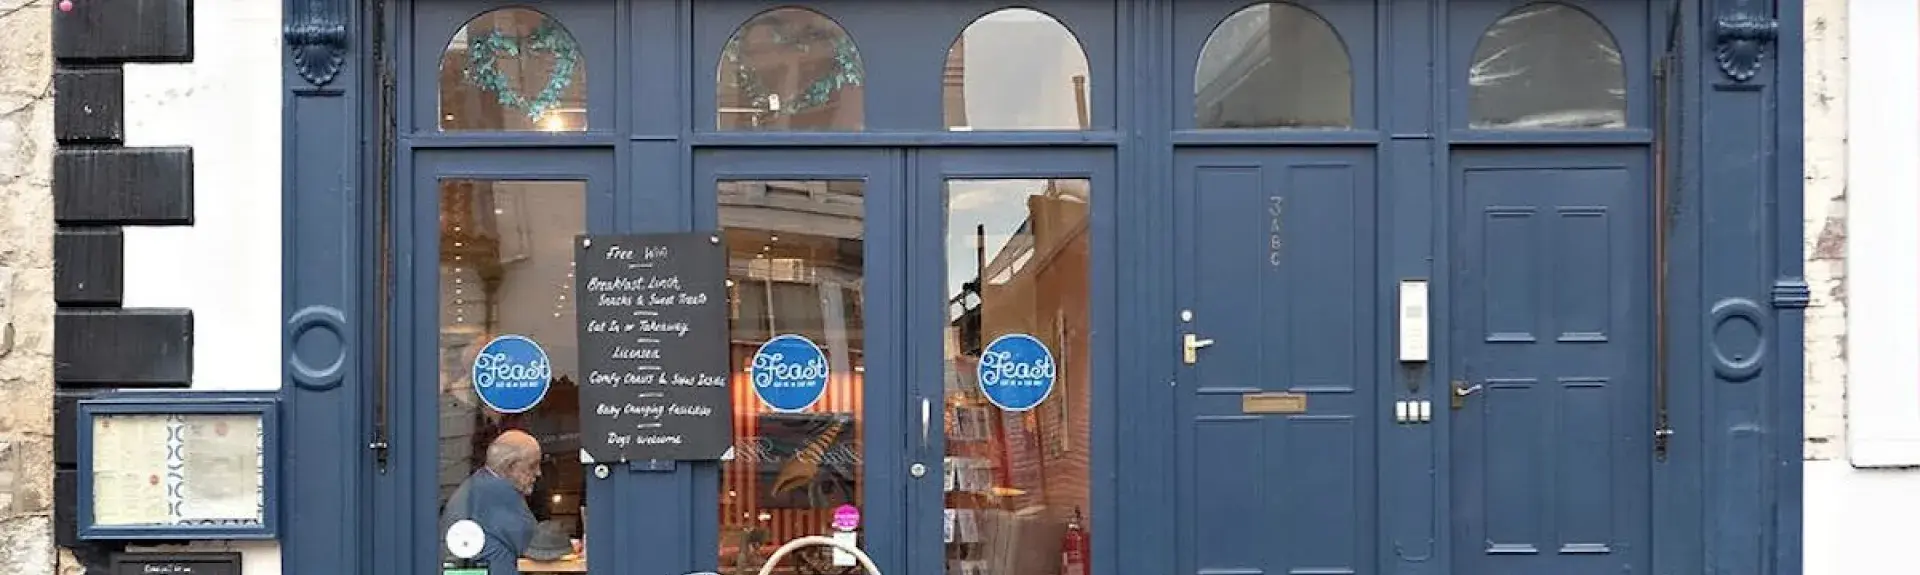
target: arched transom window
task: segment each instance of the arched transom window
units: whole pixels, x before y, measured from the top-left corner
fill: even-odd
[[[944,125],[951,130],[1084,130],[1090,125],[1089,64],[1081,44],[1066,27],[1049,15],[1031,9],[1013,8],[995,11],[973,21],[950,46],[943,76]]]
[[[716,77],[717,127],[721,130],[802,131],[859,131],[864,129],[864,66],[855,42],[840,25],[824,15],[807,9],[788,7],[766,11],[750,19],[735,32],[723,48]]]
[[[1353,83],[1350,59],[1343,42],[1325,20],[1304,8],[1289,3],[1271,2],[1248,6],[1225,19],[1209,34],[1197,61],[1194,82],[1194,110],[1196,127],[1206,129],[1250,129],[1269,128],[1308,129],[1351,128],[1353,124]]]
[[[439,71],[439,128],[443,131],[583,131],[587,129],[587,89],[586,66],[582,48],[562,23],[541,12],[523,7],[492,10],[468,21],[454,34],[443,51]]]
[[[1619,47],[1602,24],[1580,9],[1553,1],[1526,5],[1502,16],[1481,36],[1468,69],[1470,127],[1476,129],[1606,129],[1626,127],[1625,74]]]

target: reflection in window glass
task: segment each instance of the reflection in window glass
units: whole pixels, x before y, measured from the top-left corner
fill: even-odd
[[[718,129],[727,130],[857,131],[864,129],[863,64],[854,40],[832,20],[816,12],[799,8],[780,8],[757,15],[736,31],[723,48],[716,79]]]
[[[1471,127],[1478,129],[1534,129],[1625,128],[1625,74],[1619,49],[1603,26],[1583,11],[1556,3],[1538,3],[1518,9],[1501,18],[1484,33],[1474,53],[1468,79],[1471,89]]]
[[[512,8],[491,11],[471,20],[456,32],[442,54],[439,81],[439,125],[442,131],[471,130],[504,131],[582,131],[587,129],[587,102],[585,57],[581,46],[560,22],[531,9]]]
[[[841,505],[862,506],[864,341],[863,286],[864,189],[861,181],[730,181],[719,183],[719,217],[729,255],[728,299],[733,367],[735,457],[724,464],[720,489],[719,572],[731,575],[756,574],[776,548],[799,536],[831,534],[834,510]],[[751,370],[762,345],[780,336],[800,336],[819,350],[814,359],[827,370],[824,392],[808,401],[782,405],[763,402]],[[782,566],[795,566],[799,573],[840,573],[828,548],[802,548],[782,559]],[[787,365],[802,365],[800,354],[782,355]]]
[[[1196,128],[1352,128],[1353,86],[1351,66],[1345,46],[1328,23],[1313,13],[1289,3],[1261,3],[1239,10],[1217,26],[1206,40],[1196,65],[1194,87]]]
[[[1068,29],[1050,16],[1031,9],[1003,9],[986,15],[971,23],[949,49],[943,83],[945,127],[955,130],[1082,130],[1089,126],[1088,62],[1082,47]]]
[[[552,181],[497,181],[450,179],[440,181],[438,376],[438,485],[442,534],[456,520],[478,516],[488,542],[480,558],[489,561],[519,561],[523,572],[585,568],[585,480],[579,460],[578,373],[572,285],[573,238],[584,231],[585,183]],[[545,395],[520,397],[525,404],[483,401],[475,386],[535,378],[549,382]],[[486,347],[501,336],[525,338],[546,353],[544,363],[525,346]],[[443,561],[453,561],[442,545]]]
[[[952,180],[946,186],[945,284],[948,295],[945,408],[946,452],[944,459],[946,570],[951,575],[1020,575],[1057,572],[1062,561],[1063,539],[1069,529],[1093,530],[1086,514],[1090,499],[1090,457],[1089,182],[1085,180]],[[1053,371],[1055,388],[1042,396],[1004,387],[1024,373]],[[1052,359],[1010,341],[1024,335],[1049,351]],[[1041,400],[1025,411],[1002,409],[1024,407],[1021,398]],[[984,363],[991,374],[984,389],[979,374]]]

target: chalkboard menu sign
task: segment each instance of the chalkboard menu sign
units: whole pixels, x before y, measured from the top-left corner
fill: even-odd
[[[718,237],[710,232],[636,235],[589,235],[576,237],[575,289],[578,324],[582,460],[589,463],[635,460],[719,460],[732,445],[732,411],[726,304],[726,252]]]
[[[176,553],[115,553],[111,555],[111,565],[109,572],[113,575],[241,575],[241,555],[234,552],[180,552]]]

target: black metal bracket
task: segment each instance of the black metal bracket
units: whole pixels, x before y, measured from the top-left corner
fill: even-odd
[[[1716,61],[1721,71],[1729,78],[1737,82],[1747,82],[1759,72],[1766,54],[1766,47],[1777,39],[1779,24],[1774,18],[1764,15],[1752,0],[1732,0],[1732,6],[1722,11],[1715,23]]]
[[[290,4],[291,14],[283,31],[295,71],[315,87],[325,87],[335,78],[344,65],[347,48],[347,30],[345,0],[298,0]]]

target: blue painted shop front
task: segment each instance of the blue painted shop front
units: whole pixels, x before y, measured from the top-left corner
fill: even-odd
[[[289,2],[285,208],[287,348],[284,569],[288,573],[437,573],[445,559],[440,508],[503,430],[524,430],[542,444],[529,505],[554,545],[522,563],[524,572],[753,575],[787,538],[828,533],[843,507],[859,510],[858,543],[886,573],[980,575],[1087,573],[1281,574],[1799,573],[1801,312],[1809,297],[1800,269],[1800,7],[1756,0],[1449,0],[898,2],[384,0]],[[716,232],[727,245],[735,448],[726,462],[582,462],[570,243],[577,233]],[[479,349],[502,335],[537,341],[552,376],[531,408],[508,414],[473,396]],[[780,372],[818,392],[774,396],[754,384],[769,340],[810,359]],[[775,573],[854,573],[825,553],[789,558]],[[1045,392],[994,390],[991,382],[1042,374]]]

